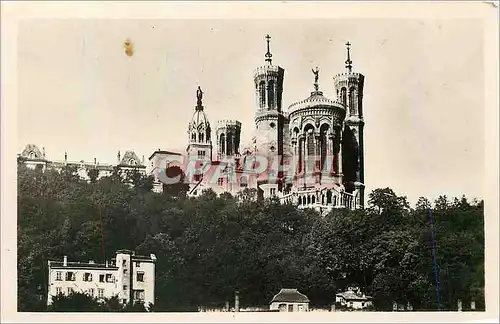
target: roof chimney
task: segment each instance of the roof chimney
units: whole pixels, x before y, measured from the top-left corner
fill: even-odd
[[[63,259],[63,266],[67,266],[67,256],[64,256]]]

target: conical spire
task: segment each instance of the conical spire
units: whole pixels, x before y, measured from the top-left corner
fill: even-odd
[[[350,58],[350,46],[351,46],[350,42],[348,42],[345,44],[347,48],[347,60],[345,61],[346,67],[346,69],[349,71],[347,72],[352,72],[352,62]]]

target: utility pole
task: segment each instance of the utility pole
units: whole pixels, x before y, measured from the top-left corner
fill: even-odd
[[[436,242],[434,228],[434,220],[433,215],[431,209],[429,209],[429,220],[431,228],[431,237],[432,251],[433,259],[434,271],[435,279],[436,293],[437,309],[440,310],[439,288],[438,268],[437,264],[436,255]]]

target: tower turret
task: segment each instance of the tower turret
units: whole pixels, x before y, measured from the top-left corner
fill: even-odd
[[[204,111],[204,107],[202,102],[203,92],[199,86],[197,92],[197,104],[195,107],[195,111],[191,120],[188,126],[188,131],[189,143],[187,149],[188,156],[193,157],[197,157],[198,159],[211,161],[212,155],[211,126]]]
[[[233,156],[239,154],[240,139],[241,129],[241,122],[234,120],[219,120],[217,126],[216,132],[217,142],[217,159],[221,160],[225,157]]]
[[[272,164],[276,157],[282,157],[284,151],[283,147],[284,143],[284,130],[288,124],[285,116],[282,110],[282,98],[284,74],[284,68],[272,64],[272,55],[270,51],[270,43],[271,37],[266,34],[267,50],[265,57],[265,64],[255,69],[254,74],[254,80],[256,95],[256,111],[255,116],[256,134],[256,146],[259,150],[259,154],[267,156]],[[271,170],[279,174],[280,170]],[[276,189],[281,190],[280,186]]]
[[[346,117],[342,134],[342,146],[343,156],[342,166],[344,184],[347,192],[353,192],[356,196],[356,207],[364,206],[364,143],[363,132],[364,128],[363,109],[363,101],[364,75],[353,71],[350,49],[351,44],[347,41],[346,45],[347,51],[347,58],[345,62],[346,72],[335,75],[334,83],[338,101],[342,103],[346,109]]]
[[[264,151],[261,153],[268,153],[271,155],[278,154],[282,154],[283,115],[282,112],[282,97],[284,74],[284,68],[272,64],[270,49],[270,41],[271,37],[267,34],[266,39],[267,43],[266,64],[257,68],[254,72],[254,80],[257,100],[256,105],[255,122],[257,130],[257,138],[259,151]]]

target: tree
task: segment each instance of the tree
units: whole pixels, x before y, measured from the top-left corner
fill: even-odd
[[[52,302],[50,306],[46,309],[51,312],[88,312],[101,311],[102,307],[100,303],[96,299],[86,294],[78,292],[72,292],[71,294],[67,295],[60,294],[53,297]]]
[[[271,298],[283,287],[297,288],[311,299],[311,306],[326,306],[332,303],[336,292],[355,284],[372,297],[378,310],[390,310],[393,302],[412,304],[415,310],[437,309],[432,248],[433,244],[428,215],[433,214],[441,309],[454,309],[459,298],[466,302],[474,299],[478,309],[484,308],[484,202],[469,201],[463,197],[457,199],[439,198],[434,209],[426,198],[420,198],[414,209],[410,209],[406,199],[387,188],[377,189],[370,193],[368,208],[354,211],[335,209],[324,217],[309,209],[299,209],[274,199],[255,200],[256,190],[245,189],[236,197],[226,194],[218,196],[211,190],[204,191],[198,198],[179,198],[184,191],[183,186],[172,187],[163,195],[152,192],[144,186],[145,177],[131,174],[132,184],[122,180],[119,168],[112,175],[88,183],[79,178],[72,168],[60,172],[49,169],[28,169],[21,162],[18,171],[18,310],[23,311],[46,310],[46,297],[43,293],[46,284],[48,260],[59,260],[63,254],[74,260],[94,260],[103,262],[120,249],[135,249],[138,254],[156,253],[155,292],[154,311],[196,311],[199,305],[222,306],[233,299],[235,290],[239,290],[241,306],[268,305]],[[89,296],[75,294],[69,298],[55,299],[54,310],[125,311],[116,297],[97,305]],[[143,310],[145,305],[132,305],[126,311]]]

